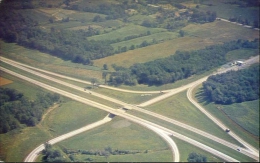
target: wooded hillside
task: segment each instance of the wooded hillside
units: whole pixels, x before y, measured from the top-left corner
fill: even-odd
[[[259,65],[253,65],[251,67],[237,71],[230,71],[226,73],[212,76],[209,77],[206,82],[203,83],[203,88],[205,93],[209,100],[218,104],[227,104],[238,103],[246,101],[250,101],[254,100],[259,99]]]

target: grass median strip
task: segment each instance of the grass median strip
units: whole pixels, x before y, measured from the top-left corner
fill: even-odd
[[[145,108],[146,109],[165,116],[171,118],[172,118],[181,122],[212,134],[223,139],[235,144],[239,144],[238,142],[228,135],[213,122],[196,108],[194,105],[189,102],[186,96],[187,91],[183,91],[181,92],[161,101]]]
[[[187,162],[187,157],[188,159],[189,154],[193,152],[201,154],[207,157],[207,162],[224,162],[226,161],[222,159],[217,157],[212,154],[188,143],[177,138],[173,137],[174,142],[177,144],[179,152],[180,152],[180,162]]]
[[[16,72],[22,75],[24,75],[33,79],[44,83],[50,85],[54,86],[59,89],[61,89],[63,90],[74,94],[88,99],[114,108],[120,108],[121,106],[112,102],[96,97],[88,93],[79,91],[72,88],[67,87],[52,81],[45,79],[42,78],[31,74],[17,68],[16,68],[4,63],[1,63],[0,65],[11,70]],[[84,88],[81,89],[84,91]]]
[[[188,137],[204,144],[219,151],[228,155],[242,162],[250,162],[255,161],[255,160],[247,156],[240,153],[234,149],[232,149],[207,138],[204,137],[200,135],[190,131],[177,126],[173,124],[159,119],[155,119],[154,117],[138,112],[133,110],[129,110],[128,113],[130,114],[138,117],[144,119],[162,126],[179,133]],[[224,130],[223,133],[223,134],[227,134]]]

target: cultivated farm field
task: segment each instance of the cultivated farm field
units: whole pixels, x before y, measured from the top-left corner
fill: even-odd
[[[105,64],[110,65],[114,64],[125,67],[129,67],[135,63],[142,63],[154,60],[160,58],[166,57],[175,53],[176,50],[184,51],[185,50],[189,51],[190,50],[202,49],[203,48],[210,45],[219,44],[233,40],[242,39],[247,39],[252,40],[259,37],[259,31],[247,28],[226,22],[216,21],[217,22],[202,24],[203,25],[197,24],[192,24],[187,26],[182,29],[186,34],[186,36],[163,42],[158,44],[129,51],[111,56],[104,58],[95,60],[93,64],[101,68]]]

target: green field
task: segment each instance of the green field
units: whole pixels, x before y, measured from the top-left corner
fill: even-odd
[[[96,96],[91,95],[91,94],[86,91],[84,91],[84,87],[83,87],[78,90],[63,85],[44,78],[42,78],[38,76],[32,75],[32,74],[19,69],[11,66],[7,64],[3,63],[0,63],[0,65],[17,73],[28,77],[35,80],[39,81],[45,84],[50,85],[62,90],[76,95],[98,103],[104,104],[105,105],[116,109],[122,107],[122,106],[116,103],[108,101]]]
[[[84,126],[91,123],[104,118],[107,114],[107,113],[98,109],[64,98],[60,106],[51,111],[51,114],[48,114],[40,124],[34,127],[28,127],[21,129],[12,131],[6,134],[0,134],[0,158],[5,161],[9,161],[16,162],[22,161],[25,157],[30,152],[36,147],[42,143],[48,140],[54,136],[57,136]],[[13,81],[13,83],[4,86],[2,87],[6,87],[16,89],[31,99],[39,92],[47,91],[35,86],[30,84],[24,81],[3,72],[1,72],[1,76]]]
[[[193,37],[181,37],[183,38],[178,38],[161,43],[145,47],[132,50],[122,53],[113,55],[114,56],[109,56],[105,58],[94,60],[94,65],[100,67],[104,66],[103,65],[103,64],[107,64],[110,69],[112,64],[116,64],[116,65],[125,67],[129,67],[135,63],[142,63],[169,56],[175,53],[176,50],[186,50],[199,49],[204,47],[207,45],[211,45],[212,43],[208,44],[208,43],[203,41],[202,39]]]
[[[21,10],[18,10],[18,11],[22,16],[27,17],[33,20],[38,22],[40,25],[44,24],[49,23],[49,19],[51,18],[51,15],[49,15],[38,10],[30,9],[25,9]]]
[[[111,46],[115,49],[119,48],[117,47],[122,47],[126,46],[128,49],[133,45],[138,46],[136,45],[140,45],[143,41],[147,41],[149,43],[153,43],[153,39],[154,40],[158,42],[160,42],[173,39],[176,38],[178,38],[179,34],[180,33],[174,32],[160,32],[162,33],[157,33],[150,35],[133,39],[126,41],[122,41],[118,43],[111,44]]]
[[[259,31],[242,27],[234,24],[220,21],[216,21],[212,23],[200,24],[191,24],[187,26],[182,29],[185,33],[185,37],[178,38],[154,45],[133,50],[111,56],[105,58],[99,59],[94,61],[94,65],[101,67],[105,64],[109,65],[115,64],[120,66],[129,67],[135,63],[142,63],[154,60],[160,58],[166,57],[175,53],[176,49],[181,51],[186,50],[188,51],[191,50],[201,49],[207,46],[215,44],[219,44],[233,40],[244,39],[253,40],[259,37]]]
[[[173,137],[173,139],[177,146],[180,154],[180,162],[187,162],[187,157],[188,159],[189,154],[193,152],[198,153],[207,157],[207,162],[224,162],[224,160],[219,158],[218,158],[210,153],[207,152],[199,148],[188,143]]]
[[[257,100],[255,101],[238,104],[233,104],[228,107],[225,105],[217,105],[204,100],[202,93],[201,85],[199,86],[198,86],[194,92],[196,97],[201,105],[210,113],[220,120],[223,123],[231,130],[241,137],[241,138],[245,140],[252,145],[257,148],[259,148],[259,137],[254,135],[250,133],[244,129],[239,125],[232,120],[231,117],[239,119],[240,123],[242,122],[243,125],[248,127],[252,128],[251,124],[248,126],[248,123],[252,123],[253,121],[253,125],[259,127],[259,109]],[[221,110],[225,110],[227,111],[229,109],[232,109],[230,110],[229,110],[229,114],[232,110],[236,109],[238,109],[241,111],[237,112],[233,112],[231,116],[230,117],[225,114]],[[245,118],[243,117],[245,113],[245,111],[249,111],[246,114],[252,118],[257,118],[258,116],[258,119],[254,119],[248,120],[249,117]],[[246,109],[242,111],[239,108],[243,108]],[[248,108],[253,108],[255,109],[250,109],[250,113]],[[252,130],[256,131],[256,128]],[[218,108],[222,108],[221,109],[220,111]],[[238,108],[235,107],[240,107]],[[240,115],[240,120],[239,118]]]
[[[143,113],[135,111],[136,110],[129,110],[128,113],[157,124],[167,128],[181,134],[186,136],[197,141],[202,143],[208,146],[224,153],[242,162],[251,162],[255,161],[255,160],[245,155],[240,154],[237,150],[233,149],[230,148],[220,144],[217,142],[204,137],[195,133],[182,128],[183,127],[179,127],[171,123],[166,122],[163,120],[161,120]],[[223,135],[227,133],[223,131]],[[242,146],[241,143],[239,146],[243,147]]]
[[[229,136],[213,122],[201,112],[191,103],[188,100],[186,91],[183,91],[164,100],[160,101],[145,108],[146,109],[165,116],[174,119],[191,126],[195,127],[199,129],[210,133],[216,136],[226,140],[233,143],[237,143],[234,139]]]
[[[45,90],[41,88],[31,84],[21,79],[17,78],[2,71],[0,71],[0,76],[12,81],[13,81],[13,82],[7,85],[0,86],[3,88],[10,88],[18,90],[22,93],[27,97],[31,99],[35,99],[37,94],[38,93],[43,91]],[[46,91],[47,93],[47,90]]]
[[[253,101],[249,101],[241,103],[236,103],[229,105],[224,105],[220,106],[224,113],[240,126],[249,132],[258,137],[259,137],[259,100],[255,100]]]
[[[257,49],[238,49],[240,50],[235,50],[231,51],[226,54],[226,59],[229,61],[233,61],[239,59],[247,59],[251,57],[251,56],[255,56],[259,54],[259,50]]]
[[[156,20],[151,16],[149,15],[150,16],[138,14],[136,15],[134,15],[128,18],[127,20],[135,24],[137,24],[141,25],[144,20],[148,20],[153,22],[154,21]]]
[[[69,132],[75,130],[88,124],[94,123],[95,122],[104,118],[108,113],[99,109],[74,101],[68,101],[63,103],[62,104],[62,105],[51,112],[51,114],[48,114],[45,119],[41,124],[44,128],[50,132],[52,136],[58,136]]]
[[[112,149],[125,150],[138,150],[144,153],[131,155],[124,155],[127,157],[123,157],[119,155],[115,155],[107,158],[107,161],[143,161],[171,161],[172,159],[171,153],[168,146],[160,137],[149,130],[140,126],[118,117],[114,117],[113,121],[89,131],[88,131],[57,144],[58,145],[64,147],[68,149],[79,150],[102,150],[107,147],[111,147]],[[77,159],[81,159],[78,161],[85,161],[84,159],[88,158],[92,158],[96,161],[105,161],[106,157],[102,157],[84,156],[80,155]],[[148,154],[143,151],[148,150]]]
[[[128,24],[130,25],[126,25],[123,27],[113,31],[105,34],[97,35],[90,37],[88,37],[88,40],[110,40],[123,39],[128,36],[136,35],[138,36],[140,34],[146,34],[148,30],[149,31],[153,34],[153,33],[157,33],[166,31],[165,29],[155,28],[149,28],[137,25],[136,25]]]
[[[47,133],[37,126],[35,127],[28,127],[20,130],[12,131],[8,133],[4,134],[0,134],[0,159],[6,162],[22,162],[24,159],[31,151],[42,143],[47,141],[50,137]]]
[[[66,75],[87,80],[90,80],[90,78],[96,78],[102,80],[102,75],[101,68],[85,65],[74,63],[70,61],[65,61],[59,58],[53,56],[49,54],[40,52],[36,50],[31,50],[15,44],[13,43],[9,44],[2,41],[0,41],[1,47],[1,56],[9,58],[35,67],[44,69]]]
[[[204,5],[200,5],[200,10],[205,11],[214,11],[217,13],[217,17],[228,19],[231,17],[240,17],[243,19],[248,19],[251,25],[252,25],[252,22],[256,20],[259,20],[259,7],[255,6],[256,7],[250,7],[242,8],[235,4],[228,4],[224,2],[234,2],[230,0],[207,0],[209,1],[204,1],[203,4],[213,4],[212,6]]]
[[[185,27],[182,29],[185,33],[187,35],[192,37],[196,37],[201,38],[208,42],[213,42],[211,43],[216,44],[233,40],[243,39],[246,40],[253,40],[257,38],[259,38],[259,31],[234,24],[217,20],[211,23],[199,24],[190,24]]]

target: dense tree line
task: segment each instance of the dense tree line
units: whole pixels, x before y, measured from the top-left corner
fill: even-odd
[[[217,16],[216,12],[207,11],[207,12],[200,11],[196,9],[193,9],[193,12],[190,19],[191,22],[200,23],[214,22],[215,21]]]
[[[155,85],[159,85],[174,82],[182,79],[187,78],[195,74],[200,74],[223,64],[227,62],[225,55],[230,51],[242,48],[249,48],[256,49],[258,48],[259,40],[257,39],[250,42],[241,40],[228,42],[220,45],[213,45],[200,50],[186,51],[176,51],[176,53],[166,58],[160,59],[145,63],[141,63],[135,64],[128,69],[120,67],[114,66],[116,71],[110,75],[110,83],[116,85],[122,84],[133,85],[137,83],[142,84]]]
[[[207,157],[203,155],[193,152],[191,153],[190,153],[187,159],[188,162],[207,162]]]
[[[96,31],[90,28],[89,30],[85,31],[81,30],[77,31],[62,30],[51,28],[51,32],[44,31],[37,27],[38,23],[37,21],[34,21],[27,17],[24,17],[16,11],[7,9],[0,7],[1,11],[0,14],[0,37],[7,42],[14,42],[25,47],[39,50],[40,51],[48,53],[61,58],[65,60],[70,60],[77,63],[90,64],[91,60],[100,58],[108,56],[114,53],[113,47],[108,44],[110,43],[103,41],[88,41],[87,37],[97,34]],[[64,19],[65,22],[68,19]]]
[[[46,109],[52,105],[60,100],[60,96],[57,94],[49,94],[51,93],[45,94],[38,94],[36,100],[32,101],[27,98],[21,93],[13,89],[5,88],[0,88],[0,133],[5,133],[11,130],[22,127],[22,123],[23,124],[27,126],[35,126],[41,119],[42,115]]]
[[[41,152],[43,156],[42,159],[43,162],[70,162],[70,160],[63,157],[62,153],[60,153],[62,152],[52,147],[53,146],[47,143],[43,144],[45,145],[45,149]]]
[[[203,89],[206,95],[210,101],[220,104],[228,104],[237,103],[259,99],[259,65],[253,65],[251,67],[237,71],[230,71],[226,73],[212,76],[209,77],[206,82],[203,83]]]

